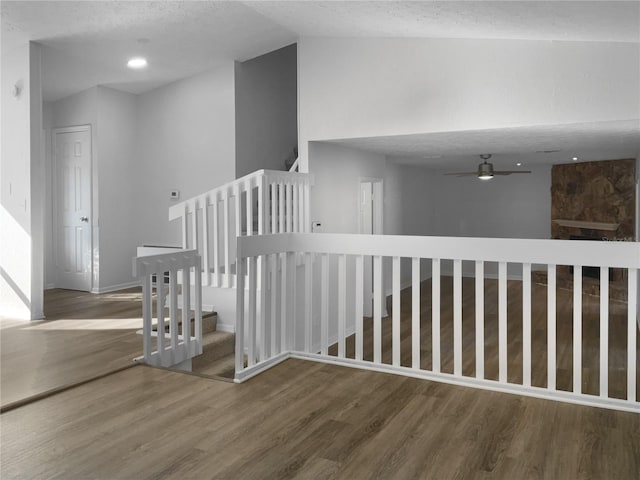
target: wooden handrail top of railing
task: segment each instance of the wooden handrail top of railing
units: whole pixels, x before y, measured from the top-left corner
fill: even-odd
[[[261,169],[237,179],[226,183],[210,190],[173,205],[169,209],[169,220],[173,220],[181,217],[185,211],[185,207],[192,205],[197,201],[201,203],[206,200],[222,194],[233,195],[237,188],[241,188],[248,183],[252,184],[264,176],[267,183],[279,182],[286,183],[298,183],[305,182],[312,186],[313,182],[313,174],[305,173]],[[258,186],[254,184],[251,186]]]
[[[618,268],[640,268],[640,242],[584,242],[568,240],[455,237],[376,235],[312,233],[288,233],[283,234],[242,237],[238,239],[238,257],[243,258],[274,253],[291,252],[303,252],[337,254],[450,259],[495,262],[595,266]]]
[[[168,270],[174,270],[193,267],[198,267],[199,263],[199,253],[195,250],[178,250],[175,252],[137,257],[133,257],[133,275],[137,278],[152,274],[157,274],[161,275]]]

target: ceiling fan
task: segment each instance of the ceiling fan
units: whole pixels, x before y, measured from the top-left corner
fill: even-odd
[[[476,176],[482,180],[490,180],[496,175],[500,175],[504,176],[514,174],[528,174],[532,172],[529,170],[521,170],[513,171],[515,170],[507,171],[509,170],[497,171],[493,169],[493,164],[488,162],[492,155],[490,154],[483,154],[479,156],[484,161],[478,165],[477,171],[473,172],[457,172],[445,173],[445,175],[454,175],[459,177],[468,176]]]

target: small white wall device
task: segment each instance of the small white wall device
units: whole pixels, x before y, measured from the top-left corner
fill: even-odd
[[[180,197],[180,191],[178,190],[171,190],[170,193],[170,199],[173,200],[178,200]]]

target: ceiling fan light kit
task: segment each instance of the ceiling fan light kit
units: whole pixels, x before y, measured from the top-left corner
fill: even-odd
[[[493,166],[492,164],[486,162],[486,161],[478,165],[478,178],[482,180],[489,180],[493,178],[494,177]]]
[[[479,157],[483,160],[483,163],[479,164],[477,172],[455,172],[445,173],[445,175],[454,175],[459,177],[468,176],[477,176],[478,179],[485,180],[490,180],[496,175],[500,175],[504,176],[514,174],[528,174],[532,172],[528,170],[500,171],[495,171],[492,163],[486,162],[491,158],[491,154],[483,154]]]

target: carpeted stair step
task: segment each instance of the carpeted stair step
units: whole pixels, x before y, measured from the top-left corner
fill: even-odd
[[[192,359],[192,371],[200,373],[200,369],[206,368],[210,367],[213,363],[220,359],[229,355],[233,355],[235,351],[235,334],[226,332],[216,331],[203,335],[203,353],[197,356]]]

